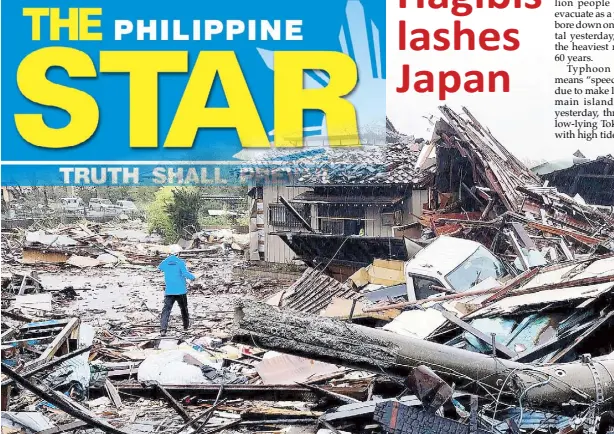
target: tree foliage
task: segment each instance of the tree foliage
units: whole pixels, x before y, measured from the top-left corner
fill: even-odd
[[[173,187],[161,187],[154,195],[154,199],[147,208],[147,223],[150,232],[156,232],[163,236],[166,241],[171,242],[176,242],[178,235],[167,212],[167,204],[174,200],[173,191]]]
[[[154,199],[147,208],[147,221],[150,232],[157,232],[161,234],[167,242],[175,243],[180,237],[184,237],[194,232],[200,230],[199,221],[199,214],[202,203],[200,197],[199,189],[194,187],[162,187],[154,194]]]
[[[169,216],[171,222],[176,233],[183,237],[189,234],[196,232],[200,230],[199,223],[199,214],[202,204],[199,188],[185,187],[183,188],[175,188],[172,192],[174,200],[166,205],[166,210]]]

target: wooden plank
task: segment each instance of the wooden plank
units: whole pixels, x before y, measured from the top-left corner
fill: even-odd
[[[191,419],[189,415],[180,403],[174,399],[170,393],[160,384],[155,384],[156,388],[164,397],[175,410],[182,418],[186,422],[190,421]],[[192,422],[191,426],[196,429],[198,426],[196,423]]]
[[[598,329],[603,325],[609,322],[614,316],[614,310],[612,310],[603,317],[593,322],[592,326],[579,336],[568,346],[561,350],[550,359],[547,363],[556,363],[566,355],[588,336],[592,335],[594,331]]]
[[[25,275],[24,275],[22,280],[18,294],[19,295],[24,295],[26,287],[27,276]]]
[[[118,392],[114,386],[108,378],[105,381],[105,389],[111,400],[117,409],[121,409],[123,406],[123,404]]]
[[[27,316],[16,312],[12,312],[8,310],[2,308],[1,313],[2,315],[15,320],[20,321],[32,322],[33,318]]]
[[[26,378],[50,368],[58,365],[69,359],[84,353],[91,350],[92,346],[90,345],[63,356],[52,359],[51,361],[26,372],[22,372],[21,375]],[[2,386],[6,386],[12,383],[12,380],[6,380],[2,382]]]
[[[34,394],[55,406],[66,413],[76,418],[85,422],[92,427],[98,428],[107,433],[116,434],[128,434],[110,425],[105,421],[95,418],[92,414],[82,410],[78,404],[63,395],[56,392],[52,393],[46,391],[31,382],[15,372],[3,363],[2,366],[3,373],[8,376],[17,383]]]
[[[530,250],[533,249],[537,249],[537,247],[524,228],[519,222],[511,222],[511,226],[516,234],[520,240],[524,245],[524,247]]]
[[[492,337],[485,334],[439,305],[434,306],[446,319],[461,328],[474,336],[488,345],[493,346],[493,341]],[[517,353],[511,350],[505,346],[495,341],[494,345],[496,350],[499,355],[502,355],[509,359],[516,357]]]
[[[62,319],[58,320],[53,320],[33,322],[31,321],[27,324],[24,325],[19,329],[23,331],[28,331],[32,329],[37,329],[55,327],[59,326],[63,327],[70,322],[70,319]]]
[[[0,340],[2,343],[6,343],[4,341],[13,337],[13,336],[16,332],[16,329],[10,327],[4,331],[0,336]]]
[[[71,431],[84,427],[88,425],[87,423],[83,421],[78,420],[73,422],[66,424],[61,425],[38,432],[37,434],[58,434],[66,432]]]
[[[498,291],[482,302],[482,307],[490,303],[498,300],[506,296],[510,291],[519,287],[527,282],[539,273],[539,268],[534,268],[531,270],[526,271],[507,282],[504,287],[498,290]]]
[[[35,367],[48,361],[56,354],[67,341],[72,333],[79,328],[80,318],[72,318],[46,349],[41,356],[37,359],[27,363],[25,366],[26,369]]]
[[[214,404],[209,408],[200,414],[191,419],[171,434],[178,434],[186,428],[193,423],[198,421],[205,417],[206,418],[201,425],[202,427],[206,424],[214,410],[223,404],[228,400],[224,399],[219,402],[219,393],[218,398]]]

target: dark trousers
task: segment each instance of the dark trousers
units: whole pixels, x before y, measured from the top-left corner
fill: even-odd
[[[189,326],[189,314],[188,309],[187,294],[180,295],[165,295],[164,300],[164,304],[161,316],[161,330],[166,331],[168,327],[169,320],[172,308],[175,302],[178,302],[181,312],[182,320],[184,329],[187,330]]]

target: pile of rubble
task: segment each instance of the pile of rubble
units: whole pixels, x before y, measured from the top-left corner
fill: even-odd
[[[264,305],[240,302],[235,315],[235,340],[260,347],[379,374],[376,381],[390,381],[405,389],[398,396],[385,395],[383,401],[358,403],[366,412],[328,410],[322,418],[333,422],[331,429],[364,432],[373,429],[389,432],[509,432],[606,433],[614,429],[614,252],[614,217],[576,197],[572,198],[547,185],[502,146],[467,110],[463,117],[442,106],[444,118],[437,122],[433,139],[422,148],[415,167],[434,175],[429,187],[429,199],[418,222],[423,236],[405,239],[408,262],[379,259],[341,283],[326,275],[326,266],[336,258],[307,271],[295,284],[271,297]],[[343,257],[343,243],[335,255]]]
[[[170,245],[163,244],[160,236],[143,230],[143,223],[139,221],[112,222],[104,224],[97,224],[85,221],[74,225],[60,225],[54,228],[40,228],[34,231],[17,229],[10,233],[3,233],[3,262],[8,263],[35,264],[62,264],[82,268],[105,266],[140,265],[157,265],[169,252],[179,253],[186,258],[195,257],[202,253],[215,254],[230,249],[240,252],[247,249],[249,241],[247,234],[237,234],[228,229],[204,230],[190,233],[188,239],[179,239],[176,244]]]
[[[158,237],[148,235],[137,221],[101,226],[85,222],[79,225],[5,234],[12,241],[14,262],[3,266],[2,285],[2,433],[59,432],[94,429],[106,432],[150,432],[207,430],[240,424],[248,427],[276,419],[312,419],[318,413],[302,402],[269,404],[257,401],[271,395],[270,381],[262,379],[273,375],[278,366],[273,354],[266,355],[270,360],[259,367],[264,351],[230,343],[233,301],[238,297],[265,295],[284,283],[261,279],[257,281],[233,277],[233,268],[244,264],[243,251],[234,247],[244,238],[227,230],[203,231],[194,234],[189,241],[179,241],[185,248],[178,253],[198,278],[190,286],[190,308],[193,325],[188,333],[179,332],[172,320],[170,334],[162,339],[158,333],[163,291],[162,274],[153,267],[178,247],[162,244]],[[296,396],[306,396],[315,403],[316,397],[312,390],[289,381],[276,392],[276,398],[292,402]],[[112,263],[78,267],[72,258],[96,259],[106,251],[117,259]],[[50,251],[65,261],[51,261]],[[33,260],[28,248],[40,255]],[[291,370],[297,367],[289,358]],[[311,363],[303,367],[310,373]]]

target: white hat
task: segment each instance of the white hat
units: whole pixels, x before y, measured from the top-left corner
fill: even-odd
[[[174,244],[169,247],[169,253],[172,254],[176,254],[182,251],[182,249],[180,245]]]

